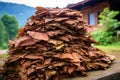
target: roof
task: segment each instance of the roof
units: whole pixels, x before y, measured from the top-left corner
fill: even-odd
[[[79,9],[79,10],[83,8],[84,7],[95,5],[96,3],[100,3],[105,1],[107,0],[83,0],[85,1],[77,2],[79,3],[69,5],[67,8],[75,9]]]

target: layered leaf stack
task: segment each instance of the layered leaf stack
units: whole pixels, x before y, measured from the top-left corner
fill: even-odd
[[[13,40],[9,41],[9,56],[4,66],[4,79],[7,80],[55,80],[59,80],[64,78],[68,78],[77,74],[82,75],[86,75],[86,72],[90,70],[101,69],[106,69],[111,63],[114,59],[114,57],[106,54],[102,51],[98,49],[91,46],[91,44],[96,43],[91,37],[86,34],[86,27],[89,27],[88,26],[82,18],[82,14],[78,11],[69,9],[51,8],[45,9],[47,8],[37,7],[36,10],[35,14],[28,19],[28,21],[24,27],[20,29],[19,30],[17,37]]]

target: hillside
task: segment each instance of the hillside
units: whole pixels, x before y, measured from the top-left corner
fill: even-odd
[[[23,26],[27,20],[32,14],[33,16],[33,14],[35,10],[35,8],[27,6],[22,4],[17,4],[13,3],[1,2],[0,0],[0,17],[4,14],[6,14],[4,13],[12,15],[16,16],[16,17],[19,22],[20,26]]]

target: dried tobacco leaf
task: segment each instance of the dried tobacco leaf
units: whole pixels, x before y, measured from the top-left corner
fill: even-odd
[[[106,54],[110,59],[108,60],[113,60],[111,61],[115,60],[115,56],[107,54]]]
[[[52,58],[47,58],[46,60],[45,58],[44,65],[50,64],[52,60]]]
[[[61,44],[54,47],[56,48],[54,49],[59,50],[65,46],[65,44]]]
[[[8,63],[15,62],[21,58],[18,56],[12,56],[8,58]]]
[[[80,62],[80,57],[81,57],[78,53],[74,52],[73,51],[72,55],[74,59],[73,58],[73,62]]]
[[[53,64],[53,68],[54,67],[62,66],[66,64],[65,62],[57,62]]]
[[[46,76],[46,80],[49,80],[51,77],[52,76],[56,74],[56,71],[54,70],[46,70],[45,74]]]
[[[68,68],[68,73],[70,74],[74,71],[76,67],[75,66],[71,66],[69,67]]]
[[[25,68],[27,68],[31,65],[31,61],[26,61],[21,65]]]
[[[64,22],[67,24],[72,25],[76,23],[74,20],[68,20]]]
[[[35,73],[35,69],[33,68],[28,68],[27,73],[27,75],[29,75],[33,73],[34,71]]]
[[[48,23],[54,21],[54,19],[45,19],[45,23]]]
[[[89,52],[89,56],[92,58],[96,57],[96,54],[94,52],[90,51]]]
[[[8,42],[9,46],[13,46],[15,43],[15,41],[9,40]]]
[[[21,37],[24,33],[24,28],[19,28],[18,31],[17,37]]]
[[[28,36],[24,36],[22,37],[21,37],[16,40],[15,41],[15,47],[22,46],[32,45],[36,43],[36,41],[34,41]]]
[[[45,65],[41,64],[42,65],[36,66],[36,70],[40,70],[45,68]]]
[[[50,24],[48,25],[53,26],[59,28],[68,32],[72,34],[74,34],[76,33],[65,26],[63,26],[59,24]]]
[[[46,33],[42,33],[31,31],[27,31],[27,34],[31,36],[31,37],[35,39],[40,40],[48,41],[49,39],[48,35]]]
[[[50,37],[59,35],[60,34],[64,34],[66,32],[62,30],[56,30],[54,31],[48,31],[47,33]]]
[[[65,53],[61,54],[60,58],[63,59],[72,59],[73,61],[74,57],[73,58],[72,54],[68,53]]]
[[[100,67],[94,63],[90,62],[86,62],[86,66],[88,70],[97,69]]]
[[[40,12],[45,11],[48,9],[38,6],[40,7],[36,7],[37,12],[38,11],[42,11]]]
[[[55,18],[54,20],[57,22],[64,21],[70,19],[67,17],[63,18]]]
[[[30,59],[39,59],[43,60],[43,56],[39,55],[31,54],[29,54],[25,56],[25,58]]]
[[[64,35],[64,36],[58,38],[64,41],[68,41],[66,42],[70,41],[69,38]]]
[[[51,43],[55,45],[59,45],[63,43],[62,41],[58,40],[51,39],[50,38],[49,43]]]

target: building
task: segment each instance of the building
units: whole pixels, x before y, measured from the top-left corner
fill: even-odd
[[[67,7],[71,9],[75,9],[81,11],[81,12],[83,15],[84,21],[85,19],[87,23],[92,27],[97,27],[99,18],[98,19],[98,14],[99,16],[100,12],[102,12],[104,8],[108,7],[112,10],[115,10],[120,11],[119,4],[120,6],[120,0],[82,0],[84,1],[74,4],[72,4],[68,6]],[[119,15],[115,17],[118,18],[116,19],[120,20],[120,15]]]

